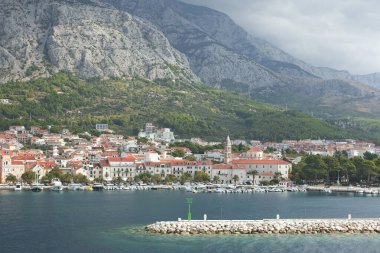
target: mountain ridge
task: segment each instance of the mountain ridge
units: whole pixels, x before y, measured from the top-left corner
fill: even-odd
[[[349,72],[323,67],[315,67],[290,55],[266,41],[249,34],[225,14],[208,8],[186,4],[175,0],[30,0],[0,0],[0,82],[6,83],[13,80],[30,80],[39,77],[48,77],[62,71],[67,71],[83,79],[133,79],[137,77],[143,77],[151,80],[164,79],[178,80],[185,84],[203,82],[212,87],[231,90],[263,102],[274,104],[281,107],[300,110],[320,118],[331,120],[363,115],[370,117],[380,118],[380,90],[364,83],[376,84],[380,77],[375,74],[360,76],[352,76]]]

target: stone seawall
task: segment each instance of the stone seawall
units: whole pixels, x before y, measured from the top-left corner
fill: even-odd
[[[276,220],[210,220],[176,221],[163,221],[152,224],[145,227],[146,231],[153,233],[166,234],[179,234],[184,235],[207,234],[315,234],[338,233],[380,233],[380,219],[280,219]]]

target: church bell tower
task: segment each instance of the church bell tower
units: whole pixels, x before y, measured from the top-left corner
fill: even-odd
[[[227,137],[225,149],[225,154],[224,154],[225,156],[224,161],[226,164],[230,164],[232,161],[232,148],[231,141],[228,135]]]

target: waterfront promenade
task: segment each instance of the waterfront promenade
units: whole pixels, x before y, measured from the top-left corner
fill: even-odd
[[[201,234],[287,234],[316,234],[339,233],[357,234],[358,233],[380,233],[380,219],[351,219],[348,215],[348,219],[275,219],[253,220],[198,220],[184,221],[180,220],[176,221],[163,221],[152,224],[145,227],[146,231],[153,233],[166,234],[192,235]]]

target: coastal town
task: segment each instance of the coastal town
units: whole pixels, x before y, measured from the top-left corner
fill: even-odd
[[[10,126],[8,130],[0,132],[0,183],[5,184],[20,182],[25,182],[28,174],[31,182],[33,178],[40,182],[45,182],[52,179],[49,175],[53,170],[67,176],[68,181],[91,182],[107,182],[130,183],[135,182],[168,183],[176,181],[187,182],[185,181],[212,182],[222,184],[243,184],[260,185],[275,184],[285,186],[292,186],[291,175],[292,165],[301,161],[300,153],[317,154],[324,156],[331,156],[338,152],[345,152],[350,157],[361,157],[365,152],[379,154],[380,150],[373,143],[359,142],[352,140],[341,141],[323,140],[285,140],[280,143],[239,140],[232,140],[227,136],[225,142],[208,142],[198,138],[192,138],[188,140],[176,139],[174,133],[168,128],[157,128],[151,123],[146,123],[145,128],[141,130],[137,136],[126,136],[115,134],[109,129],[107,124],[96,124],[94,134],[89,133],[73,134],[66,128],[57,133],[38,127]],[[212,147],[200,153],[193,153],[191,149],[180,143],[190,143],[203,147]],[[292,150],[293,156],[284,156],[284,150]]]

